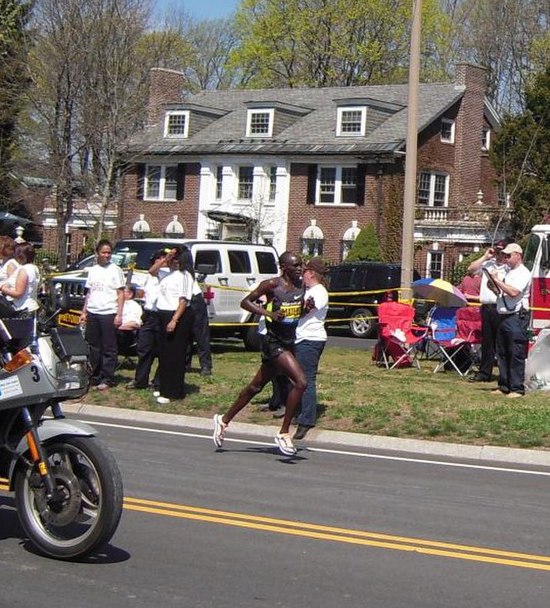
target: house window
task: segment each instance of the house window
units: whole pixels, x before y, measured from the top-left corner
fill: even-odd
[[[429,251],[428,253],[427,264],[428,268],[427,269],[428,278],[434,278],[432,279],[442,278],[443,262],[443,253],[438,251]]]
[[[175,201],[177,197],[177,165],[147,165],[145,174],[144,191],[144,199],[149,200],[171,200]]]
[[[246,133],[247,137],[272,137],[274,110],[272,109],[263,109],[261,110],[248,110],[247,121],[247,129]]]
[[[172,111],[166,113],[165,117],[164,134],[164,138],[188,138],[189,116],[189,111]]]
[[[441,125],[440,138],[442,142],[454,144],[455,134],[455,124],[453,120],[445,119],[441,119]]]
[[[319,167],[317,190],[317,195],[316,200],[322,204],[355,204],[357,201],[357,167]]]
[[[337,133],[338,136],[365,136],[366,118],[366,107],[347,107],[345,108],[338,108]]]
[[[482,150],[484,151],[488,151],[490,146],[490,129],[488,128],[483,128],[482,131]]]
[[[216,171],[216,181],[215,200],[220,201],[222,198],[223,176],[223,166],[217,166]]]
[[[449,176],[443,173],[427,172],[421,172],[419,177],[418,192],[418,203],[429,206],[438,207],[446,207],[448,202],[448,196]]]
[[[253,173],[254,169],[253,166],[240,166],[239,169],[238,194],[238,199],[245,200],[251,200],[253,192]]]
[[[270,202],[274,202],[276,198],[277,171],[277,167],[272,165],[269,169],[269,192],[268,199]]]

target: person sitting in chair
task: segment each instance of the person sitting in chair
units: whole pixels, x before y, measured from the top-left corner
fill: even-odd
[[[122,312],[122,322],[117,331],[118,349],[120,354],[124,356],[131,356],[133,348],[137,342],[137,333],[142,324],[142,319],[143,311],[141,305],[135,300],[136,292],[136,287],[133,285],[126,285],[124,288],[124,300]]]

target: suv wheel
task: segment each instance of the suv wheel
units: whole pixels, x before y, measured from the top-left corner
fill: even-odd
[[[350,331],[354,337],[361,338],[368,338],[373,336],[376,330],[377,320],[375,313],[371,310],[367,308],[360,308],[353,310],[350,316],[351,318],[349,322]]]

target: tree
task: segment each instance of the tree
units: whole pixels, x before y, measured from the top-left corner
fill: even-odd
[[[28,47],[26,26],[29,18],[30,3],[17,0],[0,0],[0,13],[3,17],[0,21],[0,207],[4,210],[12,207],[11,193],[13,184],[13,162],[16,154],[17,140],[16,121],[23,105],[22,97],[27,84],[25,73],[26,51]]]
[[[545,70],[536,76],[531,85],[527,86],[525,94],[525,110],[522,114],[505,118],[492,150],[492,160],[502,180],[503,188],[508,192],[513,203],[512,230],[515,237],[519,238],[527,233],[533,224],[540,223],[550,211],[550,165],[548,161],[550,154],[550,107],[548,103],[550,96],[550,64]]]
[[[241,42],[232,55],[232,64],[240,68],[242,75],[241,83],[246,86],[275,87],[319,86],[342,86],[396,82],[403,82],[407,79],[409,35],[412,3],[399,0],[243,0],[235,18],[236,30]],[[442,46],[446,38],[447,18],[439,9],[438,0],[425,0],[423,15],[423,66],[424,76],[442,75],[441,67],[436,62],[439,58],[433,49]]]
[[[374,261],[382,261],[380,247],[375,228],[373,224],[370,223],[363,227],[354,242],[346,259],[346,261],[357,261],[361,260]]]

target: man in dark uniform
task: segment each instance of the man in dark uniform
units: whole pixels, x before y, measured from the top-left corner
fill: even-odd
[[[314,306],[313,302],[304,303],[304,290],[302,286],[302,262],[300,257],[290,252],[284,252],[279,259],[281,275],[262,282],[242,300],[241,307],[249,312],[266,317],[267,332],[262,343],[262,363],[259,370],[247,386],[242,390],[234,403],[224,415],[215,414],[213,440],[217,448],[222,448],[226,428],[231,421],[269,381],[279,374],[289,378],[292,385],[287,397],[285,413],[280,431],[274,439],[282,454],[293,456],[296,451],[289,434],[289,427],[307,384],[304,372],[294,356],[294,347],[296,327],[302,314]],[[266,302],[265,307],[255,303],[263,298]]]

